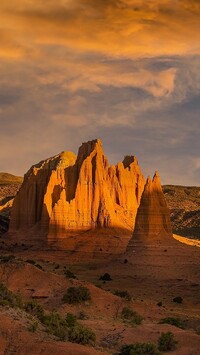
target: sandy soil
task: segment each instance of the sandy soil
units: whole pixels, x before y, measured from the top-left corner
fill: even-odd
[[[58,342],[51,338],[43,331],[39,330],[34,334],[27,331],[27,319],[1,307],[1,318],[0,322],[2,354],[49,354],[53,353],[68,354],[116,354],[120,348],[122,344],[137,342],[157,342],[161,332],[172,331],[178,341],[177,349],[172,354],[177,355],[199,355],[200,337],[197,333],[200,329],[200,251],[197,246],[184,244],[172,238],[164,243],[156,242],[145,244],[141,242],[135,243],[132,251],[110,259],[104,255],[95,259],[95,253],[83,253],[78,253],[62,251],[39,250],[25,249],[27,247],[9,248],[3,243],[1,254],[15,254],[17,260],[0,264],[0,280],[15,292],[20,292],[24,300],[35,298],[47,310],[57,309],[63,316],[70,311],[76,315],[83,310],[89,318],[81,322],[95,331],[97,337],[96,348],[86,347],[75,344]],[[83,285],[89,288],[92,296],[92,301],[76,306],[63,304],[62,297],[68,287],[74,285]],[[134,327],[124,323],[120,316],[124,305],[136,311],[144,317],[142,324]],[[169,316],[182,318],[187,328],[183,330],[169,324],[158,324],[159,320]],[[116,290],[126,290],[132,295],[132,301],[127,301],[112,294]],[[79,280],[67,279],[64,275],[64,267],[68,268],[77,276]],[[112,281],[103,282],[98,278],[106,272],[111,275]],[[45,269],[41,270],[25,261],[32,258]],[[173,297],[180,296],[184,299],[182,304],[173,303]],[[162,302],[162,306],[157,306],[158,302]]]
[[[180,242],[188,245],[193,246],[200,247],[200,240],[192,239],[184,237],[174,234],[173,237]]]

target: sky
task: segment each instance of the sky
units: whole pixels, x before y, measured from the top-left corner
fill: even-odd
[[[0,6],[0,170],[22,176],[31,165],[65,150],[77,151],[82,142],[97,138],[102,140],[105,153],[111,164],[121,161],[126,154],[136,155],[145,176],[152,175],[158,169],[163,184],[190,185],[200,186],[200,0],[42,0],[1,0]]]

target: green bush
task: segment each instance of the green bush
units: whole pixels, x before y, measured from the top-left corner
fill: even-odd
[[[89,344],[93,345],[96,338],[95,333],[83,326],[77,322],[76,316],[71,313],[67,313],[66,317],[64,319],[58,312],[54,312],[46,314],[41,306],[35,301],[30,301],[25,304],[25,310],[29,313],[33,315],[38,318],[45,327],[48,334],[51,334],[57,337],[63,341],[67,340],[68,341],[83,344]],[[36,322],[28,326],[28,330],[34,332],[38,329],[38,323]]]
[[[73,279],[77,279],[77,278],[72,271],[68,270],[66,270],[65,269],[64,274],[66,277],[66,278]]]
[[[60,316],[57,312],[52,312],[51,314],[45,315],[42,322],[46,327],[46,331],[50,334],[52,334],[56,336],[61,340],[63,340],[63,341],[68,339],[68,326],[66,320]]]
[[[96,338],[96,337],[95,333],[91,330],[85,327],[78,323],[74,326],[75,327],[69,329],[69,341],[85,345],[87,344],[94,345]]]
[[[45,313],[43,307],[34,300],[32,300],[28,302],[25,305],[25,311],[35,316],[36,316],[42,323],[45,316]]]
[[[168,351],[174,350],[176,348],[177,342],[174,337],[174,334],[170,332],[165,332],[167,333],[162,333],[158,340],[158,349],[163,352]]]
[[[166,317],[168,318],[164,318],[159,321],[159,324],[170,324],[182,329],[185,329],[185,326],[182,320],[178,317],[174,318],[176,317]]]
[[[91,300],[91,295],[89,289],[85,288],[87,287],[77,286],[79,287],[70,287],[68,288],[66,293],[63,297],[63,300],[65,303],[74,304],[80,303],[89,300]]]
[[[127,300],[127,301],[131,301],[131,295],[127,292],[129,291],[124,291],[116,290],[114,293],[114,295],[118,296]]]
[[[23,308],[23,303],[20,295],[14,293],[8,289],[5,285],[1,283],[0,286],[0,305],[4,305],[3,306],[7,305],[14,308]]]
[[[112,279],[109,273],[105,273],[104,275],[100,276],[99,280],[106,281],[111,281]]]
[[[72,313],[67,313],[65,320],[67,324],[68,327],[72,327],[75,326],[76,322],[77,323],[76,319],[76,315],[75,317]]]
[[[141,324],[141,323],[143,319],[143,317],[136,312],[131,309],[127,307],[124,307],[122,310],[121,314],[121,318],[127,322],[133,325],[137,325]]]
[[[136,344],[124,345],[121,349],[119,355],[161,355],[160,351],[157,348],[155,344],[149,343],[134,343]]]
[[[173,298],[173,302],[181,304],[183,301],[182,297],[180,296],[176,296],[178,297]]]

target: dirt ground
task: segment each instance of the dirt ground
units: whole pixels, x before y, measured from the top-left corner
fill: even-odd
[[[13,247],[5,242],[1,244],[1,255],[13,254],[16,258],[6,263],[0,263],[0,282],[4,283],[12,292],[19,292],[24,300],[36,299],[47,311],[55,309],[64,316],[68,311],[76,315],[83,311],[88,318],[80,322],[93,330],[97,337],[95,348],[76,344],[61,342],[51,337],[41,329],[32,334],[28,329],[29,319],[20,311],[6,307],[1,307],[0,332],[0,354],[15,354],[19,355],[32,354],[117,354],[122,345],[138,342],[157,342],[161,332],[172,331],[178,342],[177,349],[173,351],[173,355],[199,355],[200,340],[200,250],[198,246],[184,244],[176,239],[170,238],[167,243],[156,242],[145,244],[141,242],[136,243],[130,252],[112,256],[108,253],[96,252],[89,253],[83,250],[79,253],[73,251],[39,250],[24,246]],[[75,306],[63,304],[62,298],[68,286],[85,285],[90,291],[92,297],[91,301]],[[121,314],[123,307],[128,307],[140,314],[144,319],[139,326],[131,326],[123,321]],[[169,324],[158,324],[161,319],[167,317],[180,317],[184,322],[186,329],[181,329]],[[127,301],[113,294],[116,290],[127,291],[131,296],[131,300]],[[67,279],[64,273],[66,268],[70,270],[76,275],[77,279]],[[103,281],[98,279],[105,273],[109,273],[112,281]],[[183,301],[180,305],[172,300],[178,296],[182,297]],[[26,261],[30,259],[35,261],[42,269]]]

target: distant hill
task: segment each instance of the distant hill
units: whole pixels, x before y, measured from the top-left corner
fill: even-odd
[[[164,185],[163,189],[167,202],[171,212],[171,220],[174,233],[183,236],[191,238],[196,238],[200,239],[200,187],[193,187],[170,185]]]
[[[8,173],[2,172],[0,172],[0,185],[17,184],[21,184],[23,180],[23,178],[18,176],[13,175]]]
[[[22,183],[23,179],[22,177],[15,176],[11,174],[3,172],[0,172],[0,235],[1,235],[7,231],[9,223],[11,207],[12,207],[13,198],[14,198]]]

